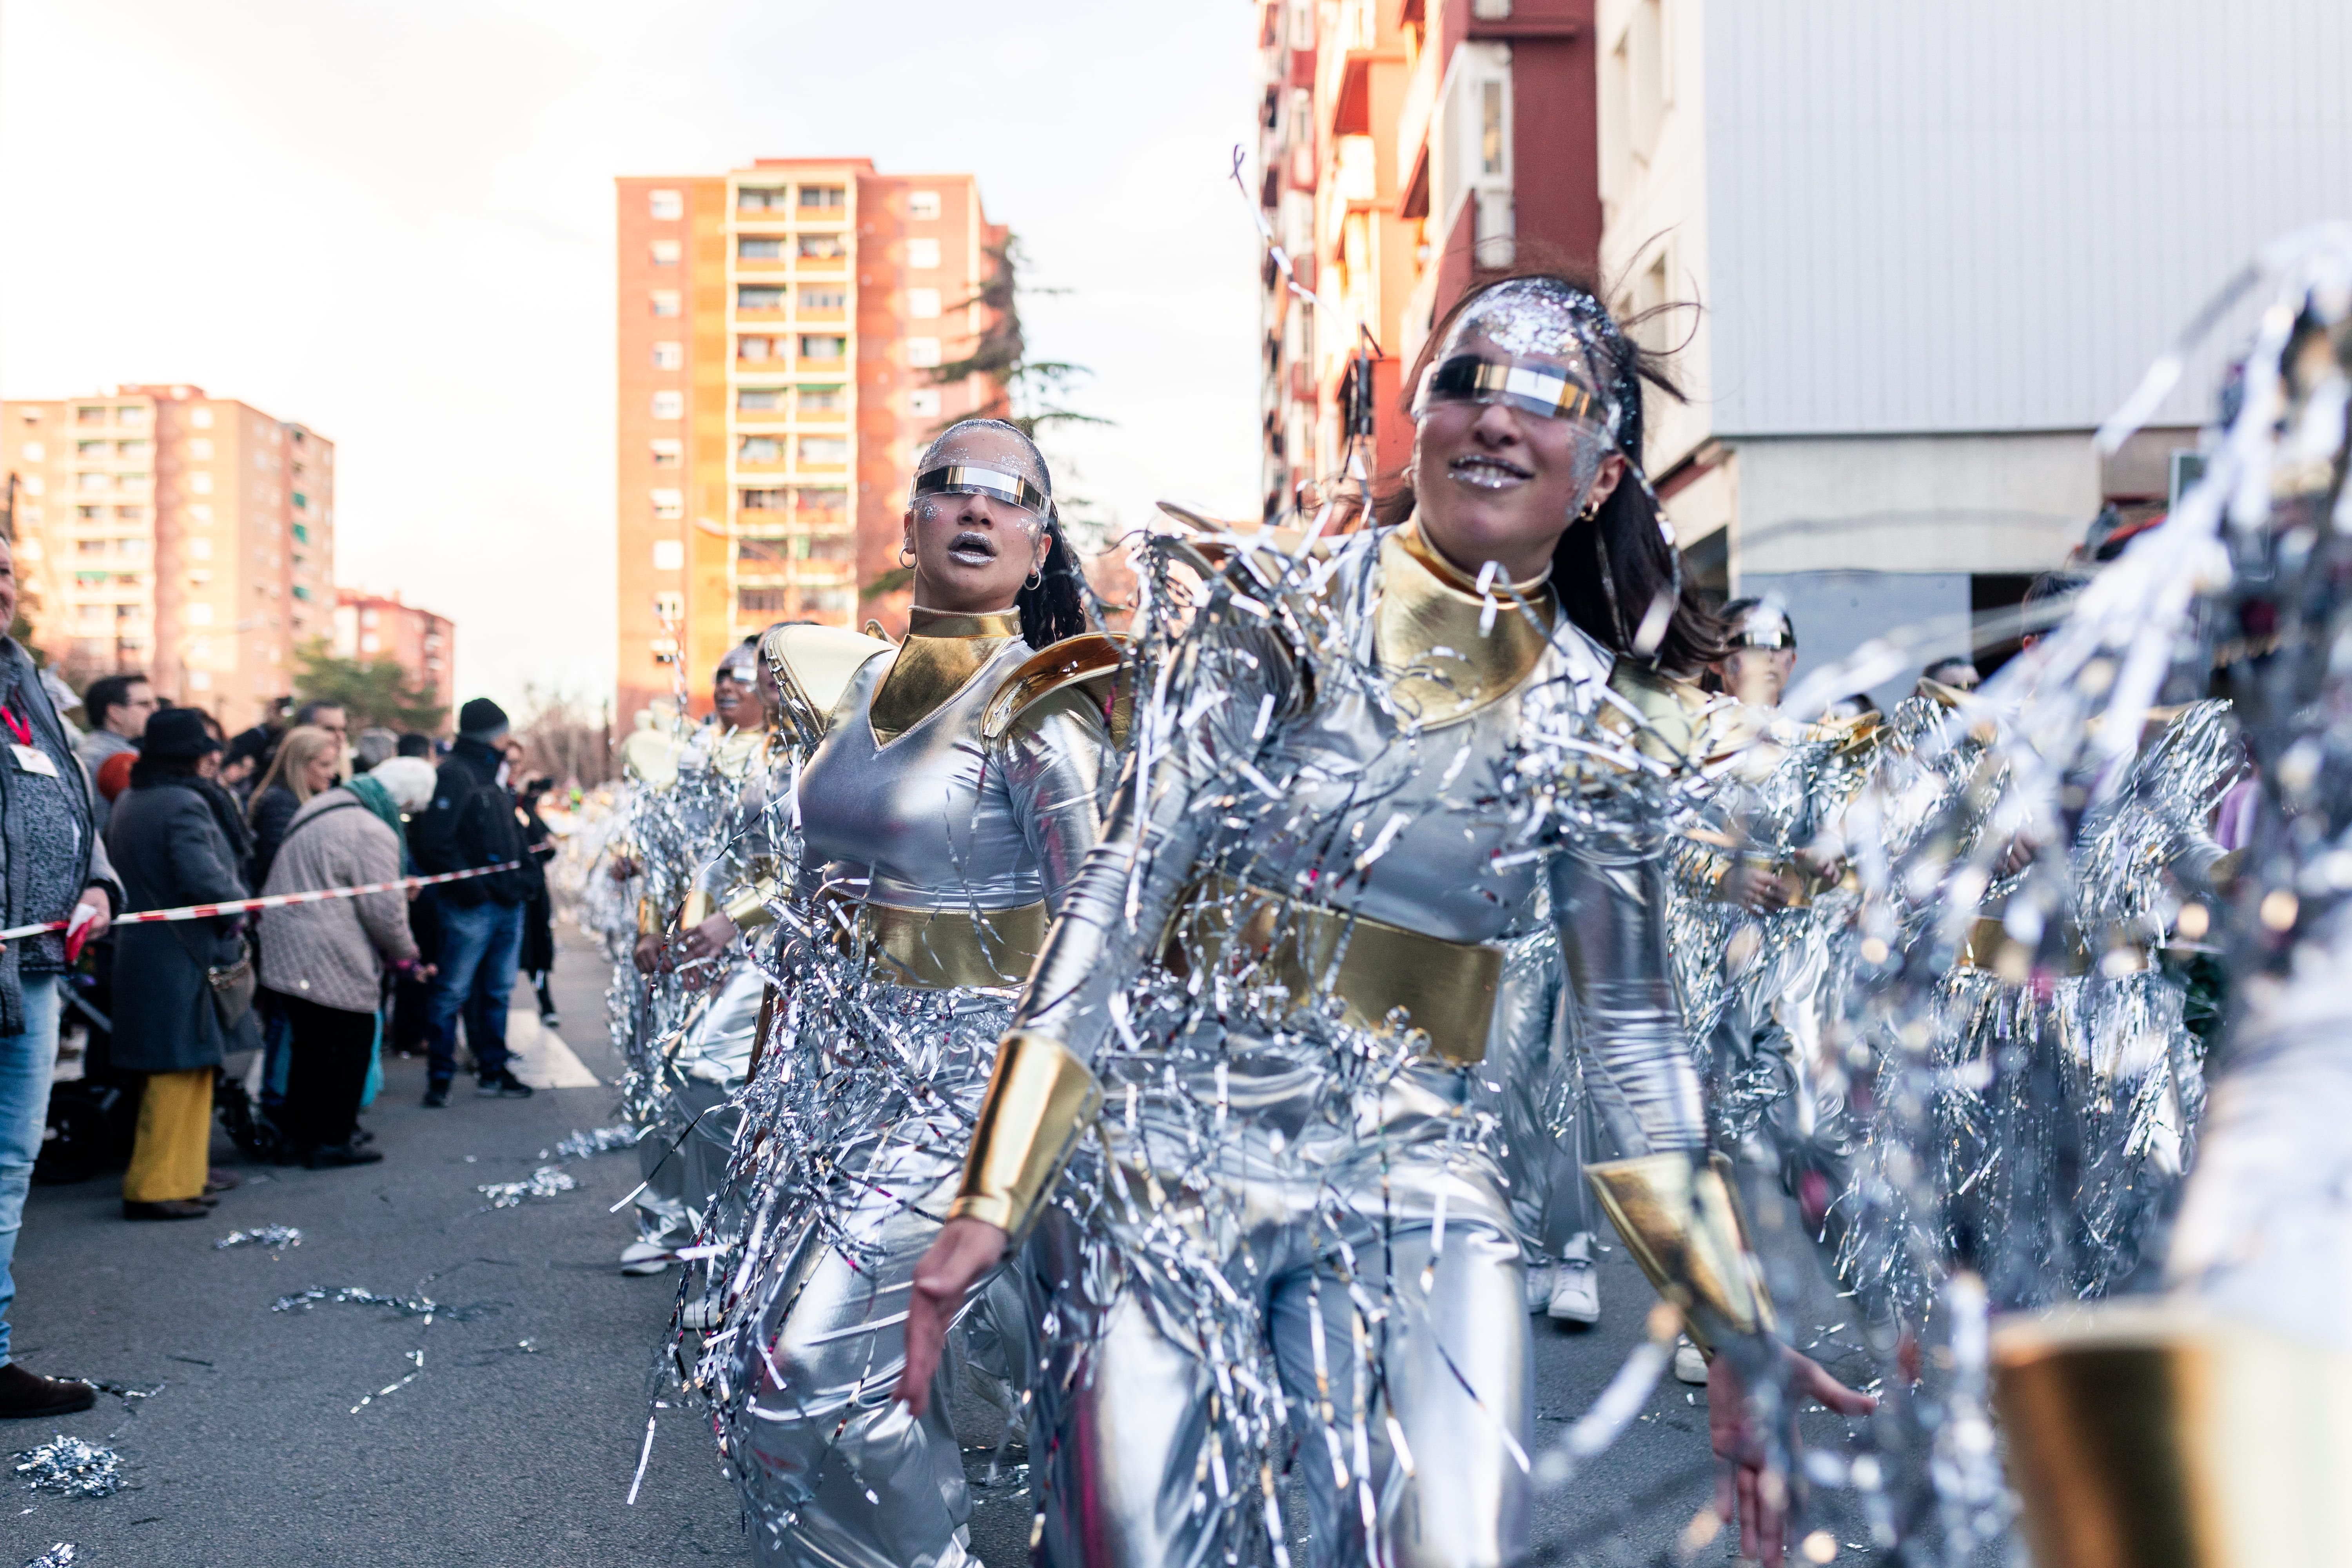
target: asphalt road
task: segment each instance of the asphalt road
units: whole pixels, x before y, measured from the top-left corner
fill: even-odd
[[[0,1565],[13,1568],[62,1541],[76,1544],[78,1568],[504,1564],[583,1568],[751,1562],[732,1494],[702,1434],[681,1412],[663,1412],[635,1505],[625,1500],[645,1436],[651,1359],[670,1309],[677,1277],[625,1278],[614,1267],[626,1221],[606,1211],[636,1184],[636,1161],[624,1153],[560,1163],[550,1152],[563,1134],[609,1122],[614,1097],[605,1086],[544,1089],[526,1103],[459,1098],[445,1111],[422,1110],[423,1063],[391,1061],[383,1095],[364,1116],[387,1160],[353,1172],[238,1167],[246,1181],[206,1222],[125,1223],[115,1177],[34,1190],[16,1259],[16,1355],[34,1370],[154,1392],[142,1399],[110,1394],[84,1415],[0,1429],[10,1452],[65,1433],[119,1451],[128,1485],[103,1500],[37,1496],[1,1471]],[[1682,1559],[1675,1546],[1711,1493],[1703,1402],[1668,1378],[1622,1442],[1538,1503],[1535,1542],[1541,1562],[1577,1565],[1727,1561],[1727,1540]],[[1654,1296],[1619,1249],[1602,1258],[1603,1323],[1574,1331],[1536,1319],[1538,1447],[1556,1442],[1631,1351]],[[619,1066],[603,1035],[602,963],[567,939],[555,984],[565,1040],[588,1072],[609,1083]],[[1025,1559],[1030,1510],[1017,1479],[982,1489],[971,1544],[983,1563],[1011,1568]],[[561,1163],[577,1189],[499,1210],[477,1189]],[[314,1287],[434,1300],[431,1320],[392,1307],[326,1300],[278,1312],[272,1303]],[[215,1247],[233,1228],[299,1226],[299,1247]],[[977,1473],[991,1434],[976,1411],[965,1411]]]

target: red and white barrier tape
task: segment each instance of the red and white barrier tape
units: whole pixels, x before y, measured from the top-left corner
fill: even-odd
[[[236,914],[259,910],[329,900],[455,881],[518,868],[524,862],[517,860],[450,873],[399,879],[383,882],[251,898],[247,900],[115,915],[110,925],[118,928],[132,924],[180,921]],[[70,929],[68,921],[57,921],[0,930],[0,941]]]

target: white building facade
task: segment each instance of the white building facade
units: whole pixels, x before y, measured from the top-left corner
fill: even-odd
[[[2148,432],[2104,462],[2090,436],[2200,307],[2270,237],[2312,221],[2352,216],[2352,8],[2336,0],[1600,0],[1597,10],[1604,271],[1631,307],[1696,300],[1643,330],[1651,342],[1675,345],[1690,403],[1654,408],[1647,461],[1694,562],[1727,593],[1779,596],[1797,621],[1804,669],[1892,627],[1979,616],[2015,603],[2032,574],[2062,565],[2102,506],[2161,510],[2172,450],[2193,446],[2227,360],[2220,348],[2192,366]]]

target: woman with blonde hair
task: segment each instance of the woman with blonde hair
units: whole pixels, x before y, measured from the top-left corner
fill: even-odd
[[[267,883],[274,858],[296,813],[313,796],[336,784],[341,764],[341,739],[324,728],[305,725],[293,728],[283,737],[266,772],[254,790],[248,816],[255,837],[250,881],[257,887]]]

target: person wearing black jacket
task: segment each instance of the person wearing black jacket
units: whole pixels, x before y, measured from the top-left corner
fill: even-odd
[[[428,1083],[424,1104],[446,1107],[457,1068],[456,1044],[459,1017],[464,1016],[482,1098],[528,1098],[532,1091],[510,1072],[505,1034],[509,996],[516,972],[527,888],[522,871],[508,870],[436,886],[432,891],[440,919],[439,968],[427,1007]],[[437,772],[434,802],[409,824],[409,849],[421,873],[438,874],[522,860],[525,852],[512,797],[500,777],[509,717],[495,702],[479,697],[461,706],[457,741]]]

